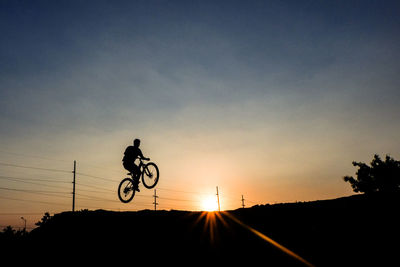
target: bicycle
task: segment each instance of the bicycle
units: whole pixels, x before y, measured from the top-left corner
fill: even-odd
[[[143,184],[148,190],[154,188],[158,182],[159,178],[159,170],[156,164],[152,162],[146,163],[148,164],[143,163],[143,159],[139,159],[139,168],[140,172],[138,177],[140,183],[140,176]],[[118,189],[118,196],[121,202],[126,203],[130,202],[134,197],[136,192],[134,184],[134,175],[136,174],[130,173],[126,173],[132,177],[124,178],[120,183]]]

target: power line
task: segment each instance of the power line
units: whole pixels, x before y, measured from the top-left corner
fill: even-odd
[[[4,176],[0,176],[0,179],[11,179],[16,180],[33,181],[40,181],[56,183],[69,183],[71,182],[63,181],[52,180],[37,178],[26,178],[16,177]]]
[[[102,164],[102,166],[91,164],[89,164],[85,162],[81,163],[83,162],[79,161],[80,163],[80,165],[92,167],[91,168],[101,169],[105,170],[110,171],[121,174],[121,173],[120,169],[118,172],[117,170],[105,167]]]
[[[4,149],[0,149],[1,154],[2,153],[11,154],[9,155],[14,155],[22,157],[26,157],[35,158],[39,159],[52,161],[65,162],[69,162],[71,161],[57,159],[51,158],[41,157],[43,156],[31,155],[25,154],[12,152],[3,150]]]
[[[202,195],[210,195],[207,193],[196,192],[190,191],[174,190],[175,189],[160,188],[158,187],[156,188],[162,191],[167,191],[181,193],[193,194]]]
[[[0,176],[0,179],[4,179],[11,180],[16,182],[29,183],[44,186],[56,188],[63,188],[48,185],[41,183],[33,183],[37,181],[56,183],[71,183],[69,182],[52,180],[44,179],[36,179],[22,178],[12,177]],[[61,169],[47,168],[38,167],[15,164],[10,163],[0,162],[0,165],[12,167],[40,170],[47,171],[66,173],[71,173],[71,171]],[[35,158],[52,161],[69,162],[65,160],[59,160],[52,158],[48,158],[36,155],[31,155],[6,151],[0,148],[0,152],[11,154],[19,156]],[[190,191],[177,190],[168,188],[158,187],[157,189],[163,191],[189,194],[204,195],[210,195],[205,193]],[[85,173],[75,173],[80,175],[101,180],[115,182],[119,182],[119,180],[98,176],[93,175]],[[110,192],[114,192],[114,190],[99,187],[80,183],[75,183],[85,186],[104,191]],[[196,202],[194,201],[185,199],[169,198],[163,198],[161,199],[176,201],[181,201]],[[86,163],[84,164],[93,167],[107,169],[102,166],[98,166],[91,164]],[[92,190],[83,190],[81,191],[96,193],[101,193],[100,191]],[[237,201],[237,197],[233,198],[230,196],[226,196],[222,195],[222,197]],[[246,199],[250,203],[258,204],[258,202],[251,201]],[[38,190],[37,192],[31,191],[25,191],[31,193],[40,193]],[[242,208],[243,206],[243,200],[242,202]],[[50,192],[53,193],[58,193],[56,192]],[[116,172],[116,170],[112,170]]]
[[[78,182],[80,183],[76,182],[76,185],[84,186],[89,187],[96,189],[97,189],[101,190],[115,193],[116,191],[117,190],[107,189],[109,188],[104,188],[96,186],[90,185],[84,183]]]
[[[84,196],[82,197],[78,197],[75,199],[90,201],[105,202],[103,201],[115,203],[120,203],[120,201],[107,199],[93,197],[91,196],[80,194],[76,194],[79,196]],[[151,206],[153,205],[147,202],[134,201],[134,204],[137,204],[145,206]],[[84,204],[80,204],[79,206],[84,207],[91,207]],[[98,208],[97,206],[96,208]]]
[[[47,204],[54,205],[69,206],[69,204],[63,203],[48,202],[44,201],[31,200],[15,198],[6,197],[0,196],[0,199],[4,199],[16,201],[20,201],[25,202],[34,203]]]
[[[15,182],[29,184],[37,185],[41,186],[54,188],[61,189],[66,189],[65,187],[59,186],[49,185],[41,183],[32,182],[28,181],[25,181],[21,179],[17,179],[10,177],[6,177],[0,176],[0,179],[4,179],[9,180]],[[65,183],[64,181],[63,183]]]
[[[86,200],[91,200],[102,201],[106,201],[120,203],[120,201],[113,199],[104,198],[95,196],[88,195],[84,194],[76,193],[76,195],[86,197]],[[140,197],[144,197],[153,198],[153,196],[149,196],[139,195]],[[136,201],[135,203],[137,203]]]
[[[1,148],[0,147],[0,152],[12,155],[15,155],[20,157],[24,157],[35,158],[43,160],[54,161],[67,163],[71,162],[70,160],[66,160],[60,159],[50,158],[37,155],[18,153],[5,150]],[[120,173],[120,171],[117,171],[117,170],[105,167],[102,165],[88,164],[90,163],[83,162],[83,165],[98,169],[102,169],[115,172],[116,173]],[[81,164],[82,164],[81,160],[80,163]]]
[[[69,171],[57,169],[42,168],[38,167],[26,166],[14,164],[12,164],[0,162],[0,165],[12,167],[25,168],[30,169],[41,170],[57,172],[67,173],[71,173],[71,171]]]
[[[75,174],[85,176],[87,177],[99,179],[107,181],[118,182],[120,181],[118,180],[107,178],[96,176],[83,173],[76,172],[78,173]]]
[[[9,213],[0,213],[1,216],[7,216],[22,215],[42,215],[45,213],[41,212],[35,212],[37,213],[29,212],[11,212]],[[52,212],[50,213],[54,213],[56,212]]]
[[[0,187],[1,190],[16,191],[36,194],[54,197],[70,198],[68,196],[64,196],[54,195],[55,194],[71,194],[67,192],[54,191],[38,190],[31,190],[12,188],[4,187]],[[80,194],[80,193],[76,195],[83,196],[78,198],[84,200],[92,200],[110,202],[119,203],[119,201],[112,199],[93,196],[85,194]],[[178,198],[173,198],[163,197],[157,196],[157,198],[168,201],[190,202],[191,203],[200,203],[200,201]],[[101,193],[103,193],[102,192],[90,190],[84,190],[84,189],[80,191],[88,192]],[[139,195],[136,197],[145,197],[152,198],[152,196],[143,195]],[[172,204],[168,204],[168,206],[171,206],[176,208],[176,204],[170,205]],[[134,203],[139,204],[146,204],[144,203],[136,202]],[[52,204],[48,202],[47,202],[47,204]],[[242,207],[244,203],[242,201]],[[219,194],[220,193],[218,193],[217,198]],[[15,199],[18,200],[20,199]]]
[[[30,190],[20,189],[10,188],[0,187],[0,190],[12,191],[21,192],[46,196],[61,198],[70,198],[69,196],[59,195],[56,194],[71,194],[68,192],[60,192],[48,191]]]
[[[100,191],[92,190],[83,189],[79,189],[80,192],[85,192],[94,193],[107,194],[111,194],[111,192]]]
[[[84,198],[79,198],[82,199],[91,200],[102,201],[115,202],[119,203],[119,201],[113,199],[109,199],[98,197],[88,195],[84,194],[78,194],[78,193],[75,195],[86,197]]]
[[[67,189],[67,188],[60,186],[49,185],[45,183],[70,183],[70,182],[36,178],[27,178],[4,176],[0,176],[0,179],[23,183],[32,184],[40,186],[52,187],[58,189]],[[0,165],[14,167],[32,169],[47,171],[67,173],[73,173],[74,176],[79,175],[100,180],[115,182],[120,182],[117,180],[85,173],[77,173],[75,167],[73,172],[59,169],[44,168],[0,162]],[[55,197],[70,198],[69,196],[61,196],[64,194],[72,194],[69,192],[41,190],[33,190],[4,187],[0,187],[0,190],[4,190],[37,194],[45,196]],[[75,182],[74,185],[80,185],[84,187],[90,187],[88,188],[79,190],[83,192],[104,194],[107,193],[114,193],[116,191],[111,189],[88,184]],[[155,193],[153,196],[143,195],[137,195],[136,197],[158,198],[164,201],[170,201],[189,202],[196,206],[194,203],[199,203],[199,201],[177,197],[173,198],[159,196]],[[112,202],[116,204],[120,202],[114,199],[104,198],[82,194],[77,194],[81,200]],[[210,195],[207,193],[178,190],[162,187],[157,189],[167,192],[202,195]],[[231,199],[233,204],[238,202],[239,198],[233,198],[230,196],[224,196],[222,193],[222,199],[226,198]],[[218,209],[220,210],[220,195],[217,188]],[[6,198],[2,199],[16,200],[34,202],[34,201],[18,199]],[[148,205],[147,203],[134,201],[135,204],[144,205]],[[172,205],[168,204],[164,206],[174,207],[183,206],[174,204]],[[244,207],[244,199],[242,194],[242,207]],[[48,202],[42,202],[35,201],[38,203],[51,204]],[[152,203],[158,206],[157,200]],[[252,201],[245,200],[251,203],[256,203]],[[37,183],[38,182],[46,182],[44,183]]]
[[[160,197],[160,199],[167,200],[176,201],[191,202],[195,203],[199,203],[199,201],[192,200],[186,199],[182,199],[170,198]]]
[[[4,187],[0,187],[0,189],[5,190],[16,191],[32,193],[45,193],[62,194],[71,194],[68,192],[58,192],[50,191],[36,190],[20,189],[10,188]]]

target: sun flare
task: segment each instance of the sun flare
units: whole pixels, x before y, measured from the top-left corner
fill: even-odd
[[[209,212],[213,211],[217,211],[218,209],[217,202],[215,198],[210,197],[205,199],[202,202],[202,210],[205,211],[209,211]]]

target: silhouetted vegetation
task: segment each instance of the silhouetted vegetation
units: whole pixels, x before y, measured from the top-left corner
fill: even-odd
[[[370,166],[362,162],[354,162],[352,163],[354,166],[359,168],[356,173],[356,178],[349,176],[345,176],[343,179],[351,184],[354,192],[368,193],[381,192],[400,192],[400,161],[396,161],[396,160],[387,155],[386,154],[385,161],[382,161],[379,155],[375,154],[373,160],[371,161]]]
[[[16,230],[11,227],[12,226],[8,226],[4,228],[2,232],[0,232],[0,243],[15,242],[20,241],[27,236],[28,233],[27,232],[25,228],[21,230]]]
[[[9,255],[9,250],[31,252],[37,259],[45,259],[50,255],[62,259],[68,258],[71,254],[80,259],[100,261],[107,259],[117,259],[126,263],[143,262],[152,266],[173,264],[175,266],[201,265],[214,266],[219,263],[223,266],[235,265],[252,266],[264,265],[269,266],[305,266],[250,231],[231,220],[230,215],[271,238],[317,266],[397,266],[399,262],[397,258],[400,218],[396,215],[400,205],[400,194],[378,192],[374,194],[364,194],[330,200],[262,205],[219,213],[207,213],[183,211],[157,211],[147,210],[135,212],[93,211],[64,212],[51,216],[46,212],[37,228],[28,233],[26,238],[10,246],[11,242],[1,239],[3,255]]]
[[[41,221],[36,222],[35,225],[39,226],[43,226],[44,225],[48,222],[49,222],[51,218],[51,214],[50,216],[49,212],[46,212],[42,218],[41,217]]]

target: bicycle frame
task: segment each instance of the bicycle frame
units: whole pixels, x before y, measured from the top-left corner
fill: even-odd
[[[139,170],[139,179],[143,174],[144,170],[144,166],[146,165],[141,158],[138,158],[139,162],[139,166],[138,164]]]

